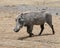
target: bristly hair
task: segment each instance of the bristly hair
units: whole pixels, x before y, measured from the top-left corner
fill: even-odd
[[[21,19],[22,17],[23,13],[21,13]]]

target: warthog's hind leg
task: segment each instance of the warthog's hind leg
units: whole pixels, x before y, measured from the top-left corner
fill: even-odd
[[[29,37],[33,37],[31,36],[35,34],[32,33],[33,27],[34,26],[27,26],[27,31],[29,35]]]
[[[55,34],[54,28],[52,24],[52,15],[47,15],[46,17],[46,21],[49,26],[51,27],[53,34]]]
[[[50,25],[50,26],[52,30],[53,34],[55,34],[54,28],[53,25]]]
[[[41,35],[44,29],[44,24],[42,24],[41,26],[40,24],[41,30],[39,34],[40,35]]]
[[[54,28],[52,24],[52,23],[47,22],[50,27],[51,27],[53,34],[55,34]]]

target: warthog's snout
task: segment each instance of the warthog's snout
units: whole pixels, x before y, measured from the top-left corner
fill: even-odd
[[[19,32],[19,31],[22,27],[22,25],[16,25],[15,29],[14,27],[14,32]]]
[[[15,29],[14,27],[14,32],[18,32],[20,29],[21,28],[20,25],[16,25]]]
[[[14,32],[18,32],[20,29],[14,29]]]

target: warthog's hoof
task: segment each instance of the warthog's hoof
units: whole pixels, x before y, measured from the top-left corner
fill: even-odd
[[[53,35],[55,34],[54,32]]]
[[[55,33],[55,31],[53,31],[53,36]]]
[[[35,35],[32,33],[28,35],[30,36],[28,37],[31,37]]]
[[[37,34],[40,36],[42,34]]]

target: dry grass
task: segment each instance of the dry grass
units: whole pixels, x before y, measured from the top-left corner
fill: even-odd
[[[60,0],[4,0],[0,0],[0,5],[18,5],[22,4],[33,5],[39,5],[37,6],[42,5],[43,5],[44,1],[45,1],[46,4],[44,5],[54,7],[57,7],[55,6],[60,7],[59,3],[60,5],[60,3],[57,2],[60,2]]]

